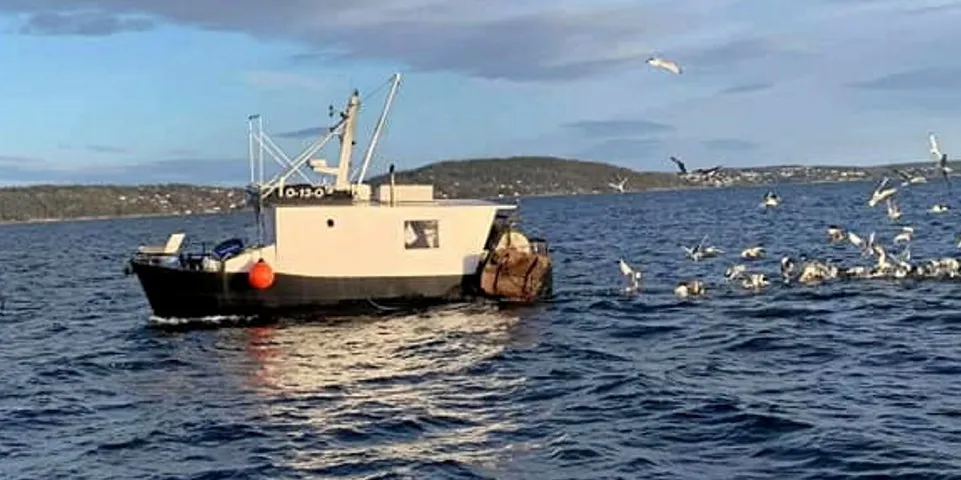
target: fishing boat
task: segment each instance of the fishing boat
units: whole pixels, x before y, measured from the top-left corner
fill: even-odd
[[[396,73],[388,80],[390,88],[355,180],[350,179],[357,118],[362,103],[355,89],[342,110],[329,112],[336,122],[328,132],[294,158],[287,157],[265,134],[259,114],[248,117],[251,182],[246,187],[246,205],[253,210],[257,238],[249,242],[239,236],[221,241],[212,248],[189,252],[183,248],[187,232],[175,230],[161,246],[141,245],[128,261],[127,272],[136,275],[154,315],[167,318],[191,318],[230,315],[266,315],[302,312],[329,314],[368,314],[383,311],[479,300],[528,304],[540,302],[552,295],[553,267],[547,240],[527,237],[517,223],[516,206],[483,199],[438,199],[432,184],[397,184],[393,164],[380,184],[372,187],[363,180],[402,77]],[[335,136],[340,141],[337,166],[315,156]],[[264,175],[265,150],[284,168],[267,180]],[[298,183],[288,181],[298,173]]]

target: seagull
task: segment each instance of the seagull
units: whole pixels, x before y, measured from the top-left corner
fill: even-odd
[[[739,264],[737,264],[727,268],[725,272],[725,277],[729,280],[734,280],[738,278],[746,271],[746,266]]]
[[[741,252],[741,257],[745,259],[758,259],[763,257],[765,252],[764,247],[756,246],[745,249]]]
[[[902,214],[900,209],[895,200],[889,197],[886,201],[887,210],[887,214],[889,218],[893,220],[897,220],[901,218]]]
[[[678,175],[686,175],[688,172],[684,163],[684,162],[673,156],[670,156],[670,160],[676,164],[679,170]]]
[[[622,258],[618,261],[621,273],[627,278],[630,284],[625,290],[629,292],[633,292],[639,288],[639,282],[642,277],[642,273],[631,268]]]
[[[863,245],[862,256],[871,256],[877,252],[876,237],[876,232],[872,231],[869,235],[867,241]]]
[[[909,226],[903,226],[901,233],[897,234],[893,239],[893,243],[897,244],[902,243],[907,243],[911,241],[913,237],[914,228]]]
[[[865,246],[864,240],[859,236],[853,232],[849,231],[847,235],[849,242],[856,247],[863,249]]]
[[[840,226],[834,225],[829,225],[827,231],[828,238],[831,243],[836,243],[844,240],[845,236],[843,231]]]
[[[895,187],[885,189],[889,182],[889,177],[884,177],[875,188],[868,202],[869,207],[874,207],[880,202],[885,200],[893,196],[898,191]]]
[[[608,185],[616,191],[620,193],[624,193],[625,189],[625,185],[628,179],[624,177],[619,183],[615,183],[609,182]]]
[[[794,273],[795,273],[796,265],[791,257],[786,256],[781,258],[780,265],[780,271],[783,279],[785,283],[789,282]]]
[[[941,152],[936,138],[934,133],[929,133],[930,152],[935,158],[935,162],[943,177],[950,187],[950,182],[947,175],[952,172],[951,168],[947,166],[947,155]]]
[[[923,176],[916,175],[914,176],[894,168],[891,168],[892,171],[903,179],[901,186],[904,187],[913,184],[927,183],[927,179]]]
[[[835,268],[815,260],[811,260],[804,263],[801,268],[798,280],[801,284],[814,285],[824,282],[834,277],[837,273]]]
[[[752,273],[746,278],[742,282],[742,286],[743,288],[757,291],[770,284],[766,277],[763,273]]]
[[[948,205],[939,203],[932,206],[929,210],[930,213],[940,213],[948,211],[950,208]]]
[[[646,60],[646,63],[652,66],[664,69],[671,72],[675,74],[682,74],[682,68],[674,62],[669,60],[664,59],[654,56],[652,56]]]
[[[674,292],[678,297],[685,298],[691,296],[701,296],[705,291],[704,284],[698,280],[692,280],[687,282],[680,282],[675,286]]]
[[[713,246],[703,246],[709,236],[705,235],[697,246],[693,248],[681,246],[681,247],[689,258],[696,262],[697,261],[704,258],[710,258],[715,257],[724,251]]]
[[[722,167],[720,164],[716,166],[708,169],[694,169],[693,173],[710,177],[715,175]]]
[[[773,208],[778,206],[780,202],[780,199],[778,195],[772,191],[769,191],[764,197],[762,202],[762,206],[768,208]]]

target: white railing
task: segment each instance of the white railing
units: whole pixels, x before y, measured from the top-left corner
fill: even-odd
[[[291,159],[270,137],[264,130],[263,117],[259,114],[248,115],[248,151],[250,167],[250,187],[259,192],[262,200],[283,186],[290,177],[296,173],[309,185],[316,186],[329,184],[329,175],[336,176],[340,166],[332,167],[312,158],[335,136],[343,136],[345,128],[354,123],[348,121],[351,104],[356,98],[352,95],[344,111],[336,112],[331,106],[330,115],[339,114],[340,118],[336,124],[328,129],[327,133],[307,147],[299,154]],[[373,131],[363,159],[363,163],[356,180],[356,184],[361,184],[366,174],[400,84],[401,76],[398,72],[380,87],[374,89],[375,92],[389,83],[390,87],[381,114]],[[264,179],[264,167],[265,153],[283,169],[268,179]],[[353,146],[341,144],[341,157],[347,161],[347,171],[349,175],[350,152]],[[315,180],[301,169],[309,162],[318,163],[312,167],[313,173],[325,176]],[[342,155],[346,150],[347,156]]]

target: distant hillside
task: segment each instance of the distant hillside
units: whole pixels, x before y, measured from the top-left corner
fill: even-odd
[[[0,221],[21,221],[94,217],[106,217],[130,215],[167,215],[222,212],[241,208],[243,203],[243,189],[235,189],[176,184],[147,186],[78,186],[44,185],[0,188]]]
[[[443,198],[487,198],[501,196],[564,195],[609,192],[613,190],[608,184],[627,178],[626,190],[643,190],[655,188],[674,188],[683,186],[687,184],[675,173],[655,172],[641,172],[604,163],[551,157],[509,157],[505,158],[475,159],[439,162],[416,169],[396,172],[395,176],[398,183],[431,183],[435,185],[436,196]],[[369,179],[371,186],[390,181],[385,174]]]
[[[674,172],[640,172],[606,163],[550,157],[510,157],[502,158],[443,161],[419,168],[395,173],[398,183],[433,183],[437,198],[484,198],[601,193],[613,192],[610,184],[626,178],[625,191],[634,191],[661,188],[709,187],[798,183],[860,181],[876,179],[883,175],[894,176],[893,167],[914,175],[932,175],[933,162],[862,167],[788,165],[730,169],[724,168],[711,175],[695,173],[682,176]],[[0,188],[0,222],[136,215],[180,215],[224,212],[243,208],[243,189],[179,184],[164,184],[148,186],[72,186],[46,185]],[[368,179],[371,186],[389,182],[386,174]]]
[[[934,162],[923,162],[862,167],[789,165],[734,168],[722,168],[711,175],[695,172],[699,166],[687,165],[689,175],[680,175],[676,172],[641,172],[605,163],[552,157],[510,157],[506,158],[476,159],[439,162],[415,169],[397,172],[396,181],[400,183],[433,183],[438,198],[457,198],[474,197],[483,198],[546,195],[565,195],[613,192],[610,184],[626,178],[625,191],[638,191],[659,188],[712,187],[863,181],[879,179],[882,175],[896,177],[892,167],[913,175],[929,175]],[[386,174],[367,180],[372,185],[388,182]]]

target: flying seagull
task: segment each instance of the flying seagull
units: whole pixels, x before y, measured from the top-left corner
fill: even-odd
[[[941,173],[950,188],[950,182],[947,175],[953,170],[947,166],[947,155],[941,152],[934,133],[929,133],[930,151],[935,158],[936,164]]]
[[[608,185],[609,186],[613,189],[618,192],[623,193],[625,192],[625,185],[628,179],[626,178],[623,179],[616,183],[612,182],[609,182]]]
[[[653,56],[647,59],[646,63],[652,66],[664,69],[673,73],[677,74],[681,74],[682,70],[679,65],[672,61]]]
[[[618,260],[621,273],[628,280],[629,284],[624,291],[631,292],[636,291],[640,286],[640,281],[642,278],[642,273],[635,270],[622,259]]]
[[[707,176],[711,176],[717,173],[722,167],[720,164],[716,166],[711,168],[706,169],[700,168],[702,169],[696,169],[692,172],[696,174],[701,174]]]
[[[868,206],[873,208],[875,205],[892,197],[897,193],[897,189],[893,187],[889,188],[885,188],[890,181],[888,177],[883,177],[881,181],[877,185],[873,191],[871,197],[868,202]]]
[[[679,175],[686,175],[688,172],[684,163],[684,162],[673,156],[672,157],[671,155],[670,160],[676,164],[679,170]]]
[[[926,183],[927,179],[925,177],[917,175],[911,175],[905,172],[895,168],[889,169],[902,178],[903,179],[901,186],[905,187],[912,184]]]

